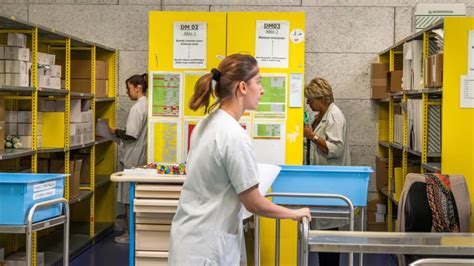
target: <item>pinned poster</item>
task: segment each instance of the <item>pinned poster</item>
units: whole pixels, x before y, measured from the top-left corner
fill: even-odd
[[[181,74],[177,73],[165,73],[167,72],[160,73],[156,72],[152,72],[151,75],[152,83],[151,94],[150,96],[152,100],[152,116],[173,116],[177,117],[179,114],[179,110],[181,79]]]
[[[181,161],[181,156],[178,156],[178,151],[182,150],[180,143],[178,140],[178,132],[181,132],[180,124],[178,120],[162,120],[160,121],[152,121],[150,125],[152,138],[151,139],[151,146],[153,149],[149,150],[149,161],[153,162],[168,163],[175,163]]]
[[[474,30],[470,30],[468,34],[468,75],[470,76],[474,76]]]
[[[203,22],[174,22],[173,41],[173,68],[178,69],[205,69],[207,62],[207,23]]]
[[[256,23],[256,37],[255,56],[258,62],[259,67],[264,68],[288,68],[289,42],[289,21],[266,21],[258,20]]]
[[[270,139],[280,139],[281,137],[281,125],[277,123],[270,123],[266,122],[262,123],[256,122],[254,124],[253,134],[253,138]]]
[[[474,76],[461,76],[461,80],[460,84],[461,88],[460,95],[460,108],[474,108]]]
[[[257,161],[262,163],[281,164],[285,164],[286,148],[286,121],[281,120],[277,121],[258,121],[254,120],[253,127],[252,139],[252,144],[254,148],[255,154]]]
[[[286,118],[286,112],[286,74],[268,74],[262,76],[261,84],[264,89],[264,94],[261,96],[259,104],[256,109],[254,113],[255,117],[260,118]]]
[[[187,156],[189,152],[191,140],[191,136],[193,131],[197,124],[200,120],[198,119],[194,119],[190,120],[185,120],[184,123],[184,150],[183,158],[187,158]]]
[[[301,108],[303,99],[302,100],[303,91],[302,93],[303,85],[303,74],[297,73],[293,73],[295,74],[290,74],[290,84],[289,103],[289,107],[292,107]]]

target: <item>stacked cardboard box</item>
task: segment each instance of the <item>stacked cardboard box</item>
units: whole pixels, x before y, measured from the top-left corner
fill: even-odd
[[[4,142],[6,132],[5,113],[5,99],[1,98],[0,99],[0,150],[3,150],[4,148],[5,143]]]
[[[372,99],[384,99],[388,97],[387,93],[388,91],[386,78],[387,80],[387,73],[389,69],[389,65],[387,64],[379,63],[375,63],[371,65],[371,79],[372,95]]]
[[[7,136],[19,136],[22,148],[32,148],[32,115],[31,111],[5,111],[5,132]],[[37,116],[37,147],[41,147],[41,127],[41,121],[42,113],[38,111]]]
[[[69,183],[70,199],[74,199],[80,195],[80,178],[82,166],[82,160],[80,159],[73,159],[75,160],[70,160],[69,164],[70,176]],[[54,159],[49,161],[50,167],[50,173],[64,173],[65,171],[64,160],[56,160]]]
[[[70,145],[72,146],[84,144],[87,144],[94,141],[93,130],[93,116],[91,108],[91,100],[71,99],[70,136]]]
[[[443,54],[438,54],[427,57],[424,62],[425,66],[426,74],[424,78],[425,87],[430,88],[437,88],[442,87],[443,81]]]
[[[385,217],[387,212],[386,203],[383,201],[376,199],[377,200],[372,200],[368,202],[367,207],[367,230],[370,231],[386,231],[387,229],[386,221]]]
[[[402,90],[402,77],[403,71],[397,70],[393,71],[387,72],[387,88],[389,88],[389,91],[392,92],[398,92]]]
[[[23,34],[13,33],[8,33],[7,40],[7,46],[0,46],[0,85],[18,86],[22,86],[26,87],[30,85],[30,80],[29,73],[31,69],[30,56],[30,52],[29,48],[26,48],[27,36]]]
[[[91,93],[91,60],[71,60],[71,91],[75,92],[86,93]],[[108,93],[108,67],[106,61],[96,61],[95,74],[96,72],[95,89],[96,89],[95,96],[98,97],[107,97]]]
[[[50,54],[38,52],[38,86],[41,88],[57,89],[61,89],[61,73],[62,73],[60,65],[55,65],[55,54]]]

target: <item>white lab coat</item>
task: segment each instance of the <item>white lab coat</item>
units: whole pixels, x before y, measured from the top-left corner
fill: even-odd
[[[209,115],[199,123],[193,131],[191,139],[191,147],[187,162],[187,177],[182,190],[177,211],[172,223],[168,264],[173,265],[239,265],[243,243],[242,216],[242,207],[239,197],[240,193],[258,184],[258,167],[249,136],[236,120],[223,110],[219,109]]]
[[[145,165],[147,162],[147,130],[148,108],[148,100],[146,96],[141,96],[132,107],[127,118],[126,125],[125,134],[136,138],[136,141],[122,141],[120,148],[120,156],[119,161],[121,170]],[[120,182],[118,187],[117,194],[118,201],[122,203],[129,204],[129,182]]]

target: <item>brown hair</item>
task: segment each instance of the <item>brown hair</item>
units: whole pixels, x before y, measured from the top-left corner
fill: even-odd
[[[334,102],[333,94],[332,89],[328,81],[322,78],[316,77],[305,87],[304,92],[306,98],[311,100],[314,99],[324,99],[328,105]]]
[[[219,65],[217,69],[213,69],[210,73],[203,75],[196,83],[194,89],[194,93],[188,106],[195,111],[204,106],[204,112],[209,113],[223,100],[235,94],[238,83],[242,81],[247,82],[260,72],[259,71],[256,59],[252,55],[234,54],[225,58]],[[216,102],[210,105],[210,96],[216,97]],[[215,81],[215,87],[212,86],[213,80]]]
[[[141,75],[134,75],[128,78],[125,82],[127,87],[129,83],[135,86],[136,86],[140,85],[144,94],[147,92],[148,86],[148,73],[145,73]]]

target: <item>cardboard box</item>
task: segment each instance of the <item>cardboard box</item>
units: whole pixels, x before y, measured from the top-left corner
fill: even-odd
[[[18,123],[18,112],[16,111],[5,111],[5,122],[10,123]]]
[[[30,83],[30,79],[28,74],[20,74],[9,73],[5,74],[5,80],[4,84],[6,85],[13,86],[19,86],[28,87]]]
[[[5,142],[4,143],[5,137],[5,122],[0,122],[0,150],[4,150]]]
[[[386,83],[387,76],[386,76],[389,69],[389,65],[384,63],[375,63],[371,65],[371,79],[372,95],[372,99],[383,99],[387,98],[387,81]]]
[[[386,158],[381,157],[377,156],[376,159],[376,184],[377,188],[382,189],[387,189],[388,185],[388,159]]]
[[[30,50],[29,48],[9,47],[4,47],[4,59],[11,60],[18,60],[27,62],[30,61]]]
[[[431,57],[431,83],[432,87],[438,88],[443,86],[443,54],[437,54],[432,56]]]
[[[6,103],[4,98],[0,98],[0,122],[3,121],[5,121],[5,105]]]
[[[395,71],[387,72],[387,87],[389,87],[389,91],[392,92],[398,92],[402,90],[401,86],[403,71],[397,70]]]
[[[76,160],[70,161],[70,171],[71,173],[69,186],[70,188],[70,199],[77,198],[80,194],[80,179],[82,164],[82,160],[78,160],[74,159]]]
[[[17,266],[25,266],[27,265],[26,260],[26,256],[25,252],[18,252],[9,256],[6,260],[9,264],[6,265]],[[37,261],[36,266],[44,266],[44,253],[42,252],[37,252]]]
[[[71,99],[70,104],[70,122],[73,123],[78,123],[82,122],[81,107],[81,99]]]
[[[92,100],[86,99],[82,99],[81,102],[81,112],[85,112],[90,110],[92,105]]]
[[[4,60],[4,72],[7,73],[11,73],[24,74],[28,75],[27,63],[23,61],[15,60]]]
[[[38,83],[39,87],[43,88],[56,89],[61,89],[61,79],[56,77],[52,77],[44,75],[39,75],[38,78]]]
[[[0,44],[0,59],[5,59],[4,46],[1,46]]]
[[[39,99],[38,106],[38,111],[43,112],[55,112],[56,110],[56,102],[58,101],[51,100]],[[62,102],[64,101],[59,101]]]
[[[32,123],[32,112],[30,111],[18,111],[17,114],[17,123]],[[42,112],[38,112],[37,115],[37,123],[40,124],[41,124],[42,120]],[[12,122],[11,120],[10,122]]]
[[[102,97],[108,97],[108,80],[96,80],[96,91],[95,96],[99,98]]]
[[[32,136],[19,136],[20,140],[20,143],[23,145],[20,147],[24,148],[28,148],[31,149],[32,147]],[[41,136],[37,136],[37,147],[42,147],[42,138]]]
[[[49,173],[49,166],[50,160],[46,159],[43,159],[39,158],[37,164],[37,172],[40,173]]]
[[[423,83],[424,81],[424,86],[425,88],[429,88],[432,87],[432,66],[431,68],[432,62],[432,58],[430,57],[426,57],[423,63],[424,65],[425,73]]]
[[[9,46],[25,48],[27,44],[27,35],[18,33],[8,33],[7,40],[7,45]]]
[[[45,75],[52,77],[62,78],[61,77],[61,66],[59,65],[49,65],[49,69],[46,69],[45,71]]]
[[[5,85],[5,74],[4,73],[0,73],[0,85]]]
[[[71,79],[91,79],[91,64],[90,60],[71,60]],[[108,70],[107,64],[105,61],[101,61],[97,60],[96,63],[96,79],[101,79],[105,80],[108,79],[108,74],[107,70]]]
[[[0,60],[0,73],[4,73],[5,71],[5,60]]]
[[[58,112],[64,112],[65,110],[65,101],[55,101],[55,111]]]
[[[17,136],[18,134],[18,124],[16,123],[5,123],[5,136],[11,135],[12,136]]]
[[[55,63],[55,57],[57,57],[53,54],[50,54],[38,52],[38,64],[43,65],[54,65]]]
[[[92,110],[88,110],[90,111],[82,112],[81,113],[81,122],[91,122],[92,120]]]
[[[383,232],[387,231],[387,224],[385,223],[379,223],[369,222],[367,225],[367,231],[379,232]]]
[[[79,158],[82,162],[82,164],[80,174],[80,183],[90,183],[90,154],[74,154],[73,156],[74,160],[79,160]]]
[[[32,124],[30,123],[19,123],[18,125],[17,123],[18,131],[18,135],[21,136],[31,136],[32,134]],[[41,124],[37,124],[37,135],[40,136],[41,136]]]

